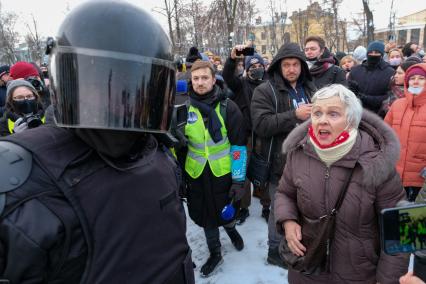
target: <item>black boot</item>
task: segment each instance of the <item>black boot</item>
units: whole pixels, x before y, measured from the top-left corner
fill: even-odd
[[[223,259],[221,255],[220,249],[218,250],[210,253],[210,257],[207,260],[205,264],[201,267],[200,272],[202,277],[209,277],[214,271],[223,261]]]
[[[237,250],[240,251],[244,248],[244,242],[241,236],[235,228],[234,226],[234,228],[230,230],[226,230],[226,231],[232,242],[232,243]]]
[[[237,218],[237,223],[238,225],[242,225],[246,220],[249,215],[249,211],[248,208],[241,208],[239,212],[239,214]]]
[[[289,269],[288,268],[285,262],[280,258],[278,247],[274,248],[270,248],[268,249],[268,253],[267,262],[272,265],[275,265],[281,267],[285,269]]]
[[[268,224],[268,222],[270,213],[270,209],[268,207],[264,207],[262,210],[262,212],[261,217],[265,219]]]

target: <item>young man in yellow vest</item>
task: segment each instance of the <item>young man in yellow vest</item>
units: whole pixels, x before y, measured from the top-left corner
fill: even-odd
[[[224,207],[231,203],[238,209],[240,200],[244,194],[244,184],[247,155],[245,146],[247,141],[244,119],[237,105],[232,101],[226,98],[224,90],[217,85],[212,64],[206,61],[196,61],[192,66],[187,125],[185,127],[185,135],[188,139],[188,150],[185,161],[185,169],[188,186],[188,208],[191,219],[198,225],[204,228],[207,244],[211,255],[201,269],[201,276],[208,277],[223,260],[221,254],[221,244],[219,238],[219,226],[223,226],[237,250],[242,250],[244,246],[243,240],[235,227],[235,217],[227,218],[221,214]]]

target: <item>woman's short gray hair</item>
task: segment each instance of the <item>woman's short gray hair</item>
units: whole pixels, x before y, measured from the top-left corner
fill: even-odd
[[[315,93],[312,99],[313,104],[318,100],[325,99],[336,96],[340,98],[340,99],[344,104],[346,108],[346,115],[347,121],[349,126],[353,128],[357,128],[361,120],[363,110],[362,105],[360,101],[353,92],[348,89],[344,86],[340,84],[333,84],[326,87],[322,88]]]

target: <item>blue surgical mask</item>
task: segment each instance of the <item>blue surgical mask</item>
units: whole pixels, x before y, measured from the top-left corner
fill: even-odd
[[[394,58],[389,60],[389,64],[392,66],[397,66],[401,64],[401,58]]]
[[[410,87],[409,86],[408,91],[414,95],[417,95],[421,93],[423,89],[423,87]]]

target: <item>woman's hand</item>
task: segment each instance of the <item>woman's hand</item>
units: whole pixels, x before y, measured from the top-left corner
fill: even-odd
[[[303,256],[306,251],[306,249],[300,241],[302,240],[301,226],[296,222],[292,220],[284,221],[283,228],[285,232],[285,237],[287,241],[288,246],[292,253],[298,256]]]
[[[409,271],[409,272],[400,278],[399,281],[400,284],[423,284],[426,282],[424,282],[419,278],[413,275],[413,272]]]

